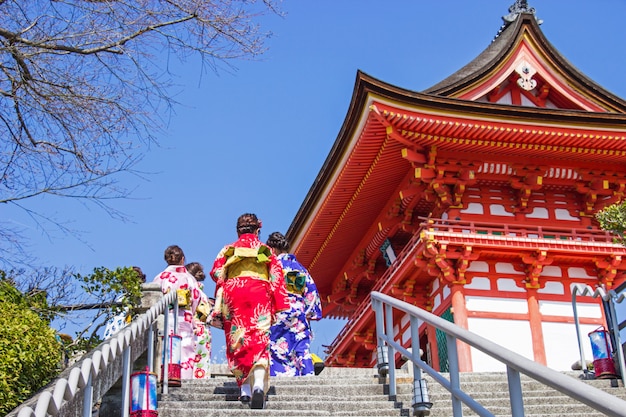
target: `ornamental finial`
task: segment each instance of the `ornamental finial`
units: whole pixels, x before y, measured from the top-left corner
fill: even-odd
[[[514,4],[508,8],[510,13],[502,17],[506,24],[513,23],[511,22],[515,21],[520,14],[525,13],[533,14],[538,24],[541,24],[543,21],[537,18],[535,8],[529,6],[527,0],[516,0]]]

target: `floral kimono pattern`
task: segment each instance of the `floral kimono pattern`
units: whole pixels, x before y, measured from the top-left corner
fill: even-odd
[[[229,367],[240,387],[249,375],[252,379],[251,371],[258,366],[269,368],[270,329],[274,315],[278,312],[289,308],[289,302],[285,288],[281,265],[269,247],[260,242],[256,234],[242,234],[236,242],[223,248],[217,256],[210,274],[216,283],[216,310],[222,313],[226,343],[226,356]],[[266,372],[265,387],[269,387],[269,372]],[[254,381],[249,380],[250,386],[254,385]]]
[[[211,345],[212,341],[210,325],[196,318],[197,322],[196,323],[195,330],[197,347],[196,354],[196,361],[194,368],[193,375],[194,379],[203,379],[210,378],[211,374],[210,366],[211,356]],[[204,286],[202,282],[198,282],[200,288],[202,292],[201,297],[202,297],[201,302],[204,302],[208,304],[208,298],[204,292]]]
[[[271,329],[271,358],[270,371],[272,376],[301,376],[314,374],[314,366],[310,350],[310,346],[313,336],[310,325],[310,320],[318,320],[322,318],[321,301],[317,288],[311,276],[303,265],[297,261],[295,255],[284,253],[277,256],[282,265],[291,308],[276,315],[276,322]]]
[[[180,306],[178,310],[178,328],[176,332],[170,327],[170,334],[176,334],[182,337],[181,344],[181,379],[193,379],[195,365],[199,360],[197,353],[195,328],[196,326],[196,309],[203,296],[206,297],[202,292],[197,281],[192,275],[188,273],[185,267],[180,265],[170,265],[154,279],[154,282],[160,283],[162,292],[166,295],[169,291],[184,290],[189,290],[189,302],[187,306]],[[169,323],[173,324],[174,320],[173,315],[173,310],[169,311]]]

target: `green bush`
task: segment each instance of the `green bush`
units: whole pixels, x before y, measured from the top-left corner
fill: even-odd
[[[39,389],[47,384],[52,378],[58,374],[61,355],[60,346],[55,337],[54,330],[49,327],[46,321],[22,303],[4,299],[0,306],[0,415],[4,416],[14,408],[30,397]]]

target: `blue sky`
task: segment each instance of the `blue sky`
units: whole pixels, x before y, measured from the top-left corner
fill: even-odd
[[[72,265],[85,274],[98,266],[110,267],[139,265],[150,279],[164,268],[163,251],[169,244],[178,244],[185,250],[187,261],[200,261],[208,270],[221,246],[235,239],[235,219],[244,212],[254,212],[263,220],[262,241],[272,232],[287,230],[320,169],[342,125],[350,100],[357,70],[403,88],[422,91],[464,66],[490,44],[514,0],[376,1],[285,0],[282,7],[286,17],[266,16],[259,23],[274,34],[267,43],[269,50],[257,60],[231,62],[238,69],[204,73],[197,61],[169,65],[179,85],[176,99],[181,103],[167,121],[167,132],[159,136],[160,147],[152,146],[138,167],[146,175],[120,177],[121,182],[134,192],[131,199],[114,202],[113,206],[130,217],[128,222],[117,221],[96,206],[84,206],[76,201],[45,198],[30,202],[30,207],[71,222],[67,226],[81,232],[79,238],[55,232],[50,237],[35,228],[23,214],[4,207],[2,217],[26,229],[25,233],[31,238],[29,249],[43,265]],[[626,32],[623,27],[626,10],[625,0],[531,0],[548,39],[568,60],[590,78],[622,98],[626,98]],[[324,357],[323,346],[332,343],[340,327],[337,321],[323,320],[313,326],[316,336],[312,351]],[[218,354],[224,336],[215,330],[214,354]],[[209,279],[207,294],[214,290]]]

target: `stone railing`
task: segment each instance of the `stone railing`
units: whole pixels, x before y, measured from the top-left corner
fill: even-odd
[[[121,404],[128,404],[128,381],[133,368],[139,371],[149,365],[150,369],[157,369],[155,357],[159,359],[158,350],[158,327],[157,322],[170,303],[175,302],[175,291],[163,297],[159,284],[148,283],[142,286],[143,294],[141,306],[137,310],[140,314],[132,323],[85,355],[76,364],[66,369],[54,380],[31,398],[6,415],[6,417],[75,417],[79,416],[90,417],[95,404],[99,402],[111,388],[121,384],[121,390],[111,398],[119,398],[120,405],[112,405],[120,416],[123,412]]]

